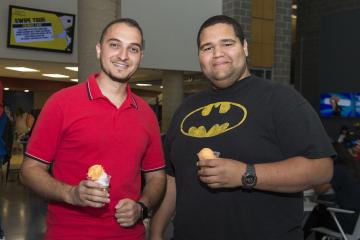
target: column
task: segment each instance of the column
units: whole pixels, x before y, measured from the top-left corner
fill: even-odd
[[[162,115],[161,128],[162,132],[166,132],[170,124],[173,114],[178,107],[181,103],[183,99],[184,92],[183,73],[179,71],[164,71],[162,80],[163,84],[163,88],[162,111]]]
[[[79,23],[77,24],[78,30],[78,50],[79,82],[86,81],[88,75],[92,73],[100,71],[100,66],[99,61],[96,57],[96,51],[95,47],[100,37],[102,31],[105,26],[110,22],[116,18],[117,14],[117,0],[78,0],[78,15],[76,21]]]
[[[274,63],[272,77],[274,81],[283,83],[290,84],[291,57],[291,21],[292,5],[292,1],[284,0],[276,0],[276,13],[275,30]]]

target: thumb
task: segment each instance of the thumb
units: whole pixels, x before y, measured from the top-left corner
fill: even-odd
[[[119,200],[119,201],[115,207],[115,209],[119,209],[125,206],[125,205],[131,200],[126,198],[124,199]]]

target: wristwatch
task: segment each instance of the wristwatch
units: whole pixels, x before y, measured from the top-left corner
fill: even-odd
[[[247,164],[245,173],[244,174],[242,177],[242,182],[243,186],[242,187],[246,189],[251,189],[256,185],[257,181],[257,179],[255,167],[253,164]]]
[[[139,204],[141,208],[141,212],[140,219],[143,220],[149,218],[150,218],[150,212],[149,208],[142,202],[140,201],[136,202]]]

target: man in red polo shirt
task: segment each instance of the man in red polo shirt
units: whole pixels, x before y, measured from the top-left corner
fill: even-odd
[[[48,210],[46,239],[56,240],[115,239],[139,240],[144,238],[144,227],[141,220],[146,217],[148,211],[156,206],[163,196],[165,185],[164,163],[158,124],[155,116],[147,103],[131,92],[128,81],[137,69],[143,54],[143,40],[142,31],[137,22],[131,19],[117,19],[106,26],[96,47],[97,56],[100,60],[102,72],[90,76],[87,82],[59,91],[50,98],[44,107],[35,126],[26,151],[26,155],[20,174],[23,183],[50,200]],[[88,168],[99,163],[111,177],[110,186],[108,190],[94,181],[86,179]],[[141,172],[145,173],[145,184],[143,190],[141,190]],[[48,172],[51,164],[51,173]]]

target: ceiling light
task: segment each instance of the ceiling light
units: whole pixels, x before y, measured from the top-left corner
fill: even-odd
[[[54,78],[69,78],[69,76],[60,74],[41,74],[44,76]]]
[[[145,87],[152,86],[152,84],[146,83],[136,83],[137,86]]]
[[[10,90],[10,88],[6,87],[3,89],[6,91]]]
[[[297,17],[297,16],[293,14],[290,16],[294,19],[298,18]]]
[[[163,87],[161,84],[160,88],[162,89]]]
[[[78,67],[66,67],[64,68],[72,71],[76,71],[77,72],[78,71]]]
[[[297,5],[295,4],[293,4],[292,7],[292,9],[296,10],[297,9]]]
[[[39,72],[39,70],[29,68],[25,67],[5,67],[5,69],[14,70],[14,71],[27,72]]]
[[[70,79],[70,81],[77,82],[78,82],[78,79]]]
[[[24,92],[29,92],[29,90],[27,89],[25,89]]]

